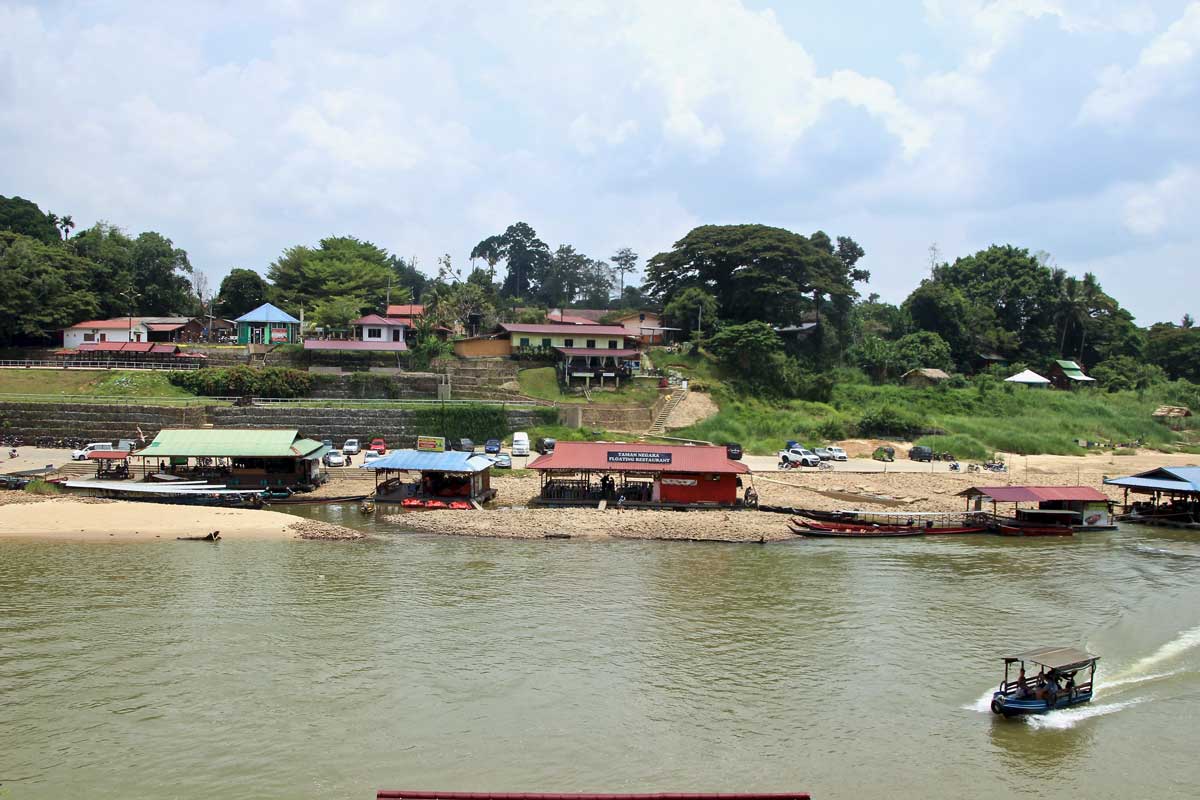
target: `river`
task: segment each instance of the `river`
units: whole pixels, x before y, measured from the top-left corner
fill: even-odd
[[[85,794],[90,798],[370,798],[379,787],[511,791],[810,790],[816,798],[1001,798],[1023,793],[1049,797],[1194,797],[1200,776],[1193,745],[1200,708],[1200,543],[1192,533],[1132,528],[1066,540],[1009,540],[992,537],[864,542],[805,540],[768,546],[614,541],[533,541],[392,535],[368,542],[80,543],[0,540],[0,798],[18,800]],[[987,693],[1000,680],[1002,652],[1050,643],[1085,646],[1102,656],[1098,696],[1091,705],[1027,721],[1001,720],[986,712]]]

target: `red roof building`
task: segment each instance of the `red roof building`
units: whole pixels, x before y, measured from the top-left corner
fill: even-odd
[[[589,325],[582,331],[578,325],[559,323],[529,324],[517,323],[501,323],[500,328],[508,334],[525,334],[579,337],[601,337],[605,336],[622,337],[626,336],[626,329],[620,326]]]
[[[386,313],[389,318],[402,317],[412,317],[424,315],[424,306],[421,304],[393,304],[387,306]]]
[[[635,507],[687,507],[732,506],[738,503],[739,476],[751,472],[745,464],[729,459],[726,447],[702,446],[654,445],[642,443],[559,442],[553,452],[541,456],[528,465],[542,475],[541,505],[597,505],[601,500],[613,505]]]

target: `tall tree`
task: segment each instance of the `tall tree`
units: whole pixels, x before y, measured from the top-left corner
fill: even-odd
[[[507,298],[528,298],[537,287],[551,260],[550,248],[539,238],[533,228],[524,222],[516,222],[508,227],[502,235],[485,238],[472,251],[472,258],[484,258],[492,269],[501,260],[506,261],[506,275],[500,292]]]
[[[60,330],[82,320],[97,317],[100,307],[99,297],[92,288],[94,278],[100,267],[60,246],[47,243],[40,239],[6,231],[0,231],[0,344],[19,342],[47,342]]]
[[[489,283],[495,283],[495,267],[504,256],[504,244],[501,236],[494,235],[486,238],[477,244],[473,249],[470,255],[471,260],[482,259],[487,263]]]
[[[268,301],[269,285],[258,272],[250,269],[234,268],[222,281],[214,305],[214,314],[224,318],[235,319]]]
[[[622,247],[610,258],[614,265],[613,269],[619,280],[619,285],[618,289],[619,293],[623,295],[625,287],[625,277],[636,272],[638,262],[639,258],[638,254],[628,247]]]
[[[349,298],[355,301],[361,310],[383,310],[390,281],[395,279],[395,266],[386,250],[352,237],[329,237],[321,240],[318,247],[312,248],[302,245],[289,248],[269,267],[268,276],[274,286],[273,294],[275,301],[296,313],[303,307],[312,308],[318,301],[336,297]]]
[[[35,203],[18,196],[8,198],[0,194],[0,231],[10,231],[35,238],[45,243],[57,243],[61,238],[57,223],[57,218],[43,213]]]
[[[185,250],[175,247],[170,239],[156,232],[145,232],[132,239],[121,230],[107,223],[99,223],[73,237],[66,245],[76,253],[100,265],[103,269],[96,271],[93,287],[100,299],[102,316],[121,316],[130,313],[127,301],[119,295],[133,285],[139,295],[133,309],[134,314],[156,316],[190,314],[197,311],[190,281],[192,269]]]
[[[704,331],[713,329],[718,321],[718,300],[699,286],[692,286],[679,291],[663,308],[663,321],[667,327],[679,328],[685,337],[691,333],[698,337],[703,336]]]

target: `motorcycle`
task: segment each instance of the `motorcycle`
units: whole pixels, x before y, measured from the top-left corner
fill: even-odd
[[[957,473],[961,471],[960,464],[956,461],[952,461],[949,465],[949,471]]]

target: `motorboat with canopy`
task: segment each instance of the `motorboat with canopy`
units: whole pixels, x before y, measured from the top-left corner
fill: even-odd
[[[1004,679],[993,696],[990,709],[995,713],[1007,717],[1041,714],[1090,702],[1093,696],[1094,680],[1098,656],[1070,647],[1055,646],[1040,648],[1004,657],[1005,670]],[[1026,662],[1039,668],[1038,674],[1031,678],[1027,676]],[[1016,679],[1010,680],[1010,670],[1015,663],[1020,665]],[[1087,678],[1078,681],[1077,676]]]

